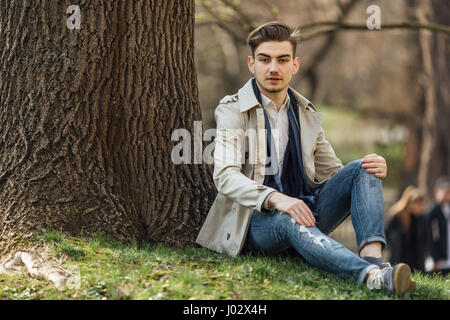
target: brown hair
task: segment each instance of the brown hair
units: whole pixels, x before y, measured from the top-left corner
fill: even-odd
[[[404,191],[399,201],[398,201],[389,209],[389,214],[394,215],[398,215],[403,228],[405,231],[409,227],[410,219],[408,208],[410,204],[416,202],[425,201],[425,193],[420,189],[410,185]]]
[[[296,40],[292,36],[291,30],[288,25],[275,21],[263,24],[254,30],[248,35],[247,42],[250,47],[252,52],[252,56],[254,57],[254,53],[256,49],[261,43],[269,41],[290,41],[293,47],[293,56],[295,56],[296,48],[297,44]]]

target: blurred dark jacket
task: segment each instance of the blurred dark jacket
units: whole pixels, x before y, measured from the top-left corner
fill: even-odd
[[[428,232],[428,241],[430,253],[434,261],[443,260],[447,260],[447,247],[448,243],[447,236],[448,238],[447,222],[440,205],[435,203],[430,206],[426,213],[427,226]]]
[[[392,252],[389,260],[393,265],[401,262],[406,263],[413,269],[425,272],[425,259],[427,252],[427,237],[426,220],[425,215],[418,216],[412,215],[410,217],[411,221],[407,230],[403,230],[399,216],[395,215],[388,223],[386,230],[386,235],[388,246]]]

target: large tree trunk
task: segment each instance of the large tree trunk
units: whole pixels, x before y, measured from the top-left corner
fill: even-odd
[[[421,47],[424,72],[423,81],[424,86],[425,108],[423,120],[423,135],[421,156],[419,169],[418,180],[419,187],[427,190],[430,196],[434,182],[440,175],[450,175],[450,142],[448,129],[450,116],[450,96],[448,90],[448,84],[450,80],[450,51],[448,39],[445,35],[430,32],[425,30],[420,30],[420,43]],[[435,23],[444,24],[448,24],[448,10],[443,9],[448,7],[448,1],[444,0],[419,0],[418,16],[419,22],[426,23],[431,21]]]
[[[194,0],[80,1],[81,29],[69,29],[65,23],[70,15],[66,13],[71,1],[44,0],[40,1],[18,1],[0,0],[0,252],[40,230],[51,228],[77,236],[89,236],[100,232],[123,240],[160,241],[172,244],[192,244],[215,194],[210,168],[206,164],[174,165],[171,160],[171,150],[176,142],[171,142],[171,132],[177,128],[185,128],[193,133],[193,121],[201,120],[194,60]]]

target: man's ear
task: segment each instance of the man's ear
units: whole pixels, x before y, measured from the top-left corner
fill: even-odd
[[[254,66],[255,62],[253,57],[252,56],[248,56],[248,65],[249,71],[253,74],[255,74]]]
[[[300,59],[299,57],[295,57],[293,61],[294,69],[293,75],[294,73],[295,75],[298,71],[300,66]]]

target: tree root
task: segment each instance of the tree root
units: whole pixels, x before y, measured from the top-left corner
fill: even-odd
[[[9,254],[7,258],[0,262],[0,274],[14,275],[21,274],[27,274],[32,277],[39,279],[46,279],[52,282],[56,288],[62,291],[66,286],[70,289],[78,289],[80,285],[80,277],[79,272],[72,273],[66,270],[61,266],[60,262],[50,258],[45,249],[32,249],[34,250],[23,251],[19,251]]]

